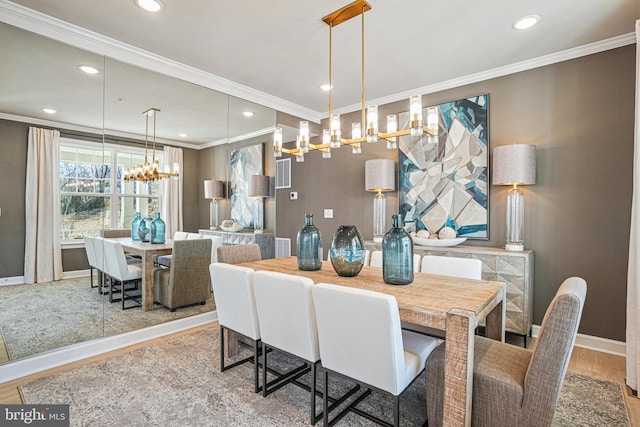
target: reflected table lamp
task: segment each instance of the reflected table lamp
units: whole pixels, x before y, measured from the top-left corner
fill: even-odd
[[[263,199],[269,196],[269,177],[264,175],[251,175],[248,188],[248,195],[255,199],[256,207],[254,221],[254,233],[262,233],[264,228],[264,206]]]
[[[513,187],[507,192],[506,215],[506,242],[505,249],[511,251],[524,251],[523,232],[524,210],[524,194],[518,186],[535,184],[536,178],[536,146],[528,144],[514,144],[493,148],[493,177],[492,181],[494,185],[509,185]]]
[[[385,233],[385,219],[386,201],[383,192],[393,191],[395,188],[395,168],[394,161],[390,159],[373,159],[365,162],[365,190],[377,193],[374,198],[373,223],[373,242],[381,242]]]
[[[210,180],[204,180],[204,191],[205,199],[210,199],[210,229],[214,230],[218,228],[218,201],[224,198],[223,189],[223,185],[222,181]]]

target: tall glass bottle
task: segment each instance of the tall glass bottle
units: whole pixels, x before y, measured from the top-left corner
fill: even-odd
[[[321,269],[322,265],[323,252],[322,245],[322,237],[319,229],[313,225],[313,214],[305,214],[305,226],[298,231],[297,236],[297,261],[299,270],[312,271]]]
[[[152,219],[148,217],[144,217],[146,218],[142,218],[139,224],[138,231],[139,240],[143,242],[150,242],[150,235]]]
[[[142,219],[141,217],[141,213],[140,212],[136,212],[136,216],[134,218],[131,223],[131,236],[132,240],[140,240],[138,232],[139,228],[139,225]]]
[[[382,245],[383,271],[383,278],[386,283],[396,285],[404,285],[412,283],[414,278],[413,265],[413,242],[410,236],[402,227],[400,215],[396,214],[392,216],[393,220],[393,227],[384,235]]]
[[[334,269],[339,276],[350,277],[354,277],[358,275],[364,265],[365,253],[364,241],[357,227],[353,225],[340,225],[334,234],[332,241],[330,250],[331,262]]]
[[[155,214],[155,219],[151,223],[151,235],[150,239],[152,244],[160,244],[165,243],[165,235],[166,225],[164,221],[160,218],[160,214],[159,212]]]

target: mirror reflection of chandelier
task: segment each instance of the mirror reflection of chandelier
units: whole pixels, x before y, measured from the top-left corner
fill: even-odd
[[[169,166],[166,164],[164,171],[160,171],[159,164],[155,156],[156,140],[156,128],[157,114],[161,111],[157,108],[152,107],[142,113],[145,117],[146,122],[145,131],[145,155],[144,164],[124,170],[124,177],[125,181],[135,180],[140,181],[153,181],[159,179],[175,177],[179,177],[179,164],[174,164],[173,172],[171,172]],[[148,157],[149,133],[149,118],[153,116],[153,130],[152,153],[152,162],[149,164]]]
[[[295,156],[297,162],[303,162],[305,154],[312,150],[322,151],[322,158],[331,158],[331,149],[339,148],[346,145],[351,146],[353,154],[361,154],[361,142],[375,143],[380,139],[387,140],[387,149],[397,149],[397,137],[406,135],[419,136],[426,134],[430,137],[430,142],[436,142],[438,133],[438,107],[427,107],[427,124],[423,125],[422,95],[414,95],[410,97],[410,111],[409,129],[398,130],[398,122],[396,114],[387,116],[387,133],[379,132],[378,127],[378,105],[370,105],[365,108],[364,71],[364,14],[372,8],[365,0],[357,0],[326,16],[322,19],[329,27],[329,103],[328,107],[329,119],[329,129],[323,129],[321,144],[310,144],[309,122],[301,120],[295,148],[288,149],[283,147],[282,128],[276,128],[274,132],[273,151],[275,157],[281,157],[283,153]],[[362,95],[362,122],[352,123],[351,138],[343,138],[340,126],[340,114],[333,114],[332,107],[333,75],[332,70],[332,33],[333,27],[358,16],[362,17],[361,77]]]

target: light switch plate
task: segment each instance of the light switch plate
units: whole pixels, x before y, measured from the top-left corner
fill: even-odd
[[[329,219],[333,218],[333,209],[324,209],[324,217],[325,219]]]

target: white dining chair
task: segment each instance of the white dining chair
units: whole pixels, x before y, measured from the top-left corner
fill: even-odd
[[[359,402],[363,396],[369,395],[371,387],[394,397],[393,425],[398,427],[400,418],[399,396],[415,379],[424,369],[426,360],[439,343],[435,338],[401,330],[399,311],[395,297],[382,293],[342,286],[321,283],[314,286],[312,292],[316,316],[321,359],[324,370],[324,391],[329,389],[329,373],[348,378],[364,385],[368,388],[355,402]],[[328,394],[323,394],[323,425],[329,426]],[[333,418],[340,419],[345,412],[353,408],[351,404]],[[379,423],[386,422],[372,416]]]
[[[254,275],[254,291],[262,344],[263,372],[262,393],[265,397],[269,394],[294,381],[301,375],[311,372],[310,389],[310,424],[315,424],[318,418],[315,407],[317,369],[320,359],[316,322],[311,292],[314,283],[310,278],[282,273],[265,271],[257,271]],[[268,366],[267,356],[269,351],[281,351],[302,361],[302,365],[291,370],[286,375],[278,375],[272,382],[267,382],[267,374]]]
[[[187,232],[180,231],[176,231],[174,234],[173,240],[187,240],[188,234]]]
[[[138,264],[128,264],[121,243],[108,239],[103,239],[105,256],[105,265],[107,274],[110,276],[111,283],[110,288],[110,302],[114,302],[121,301],[123,310],[140,306],[141,304],[127,306],[124,301],[128,300],[135,299],[141,296],[141,291],[139,287],[142,277],[142,267]],[[120,299],[113,299],[114,290],[119,290],[120,295]],[[129,283],[133,283],[132,287],[126,288]]]
[[[425,273],[464,278],[482,280],[482,261],[477,259],[439,256],[425,255],[422,259],[421,272]]]
[[[202,239],[204,236],[202,234],[196,233],[187,233],[187,240]]]
[[[369,265],[372,267],[382,268],[383,264],[382,251],[372,251],[370,257],[370,261]],[[414,253],[413,258],[413,272],[420,272],[420,263],[421,255]]]
[[[256,307],[253,285],[254,271],[249,268],[223,263],[213,263],[209,267],[220,330],[220,370],[223,372],[244,363],[253,361],[254,369],[254,390],[257,394],[259,390],[259,351],[261,339],[259,322]],[[224,353],[225,342],[224,337],[224,330],[232,331],[253,341],[253,355],[225,366]]]
[[[84,235],[83,238],[87,259],[88,263],[90,267],[90,287],[93,288],[100,287],[100,282],[99,280],[100,272],[97,268],[96,256],[93,241],[93,237],[88,235]],[[98,284],[94,286],[94,268],[98,274],[96,280]]]
[[[110,279],[107,271],[106,270],[106,264],[104,244],[104,238],[100,237],[92,237],[90,240],[92,241],[95,257],[96,267],[99,272],[98,276],[99,288],[99,294],[110,294],[110,284],[109,286]],[[110,299],[111,301],[111,294]]]

